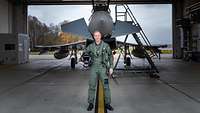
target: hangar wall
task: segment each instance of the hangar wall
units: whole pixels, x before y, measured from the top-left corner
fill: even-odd
[[[27,63],[29,58],[28,59],[29,52],[28,54],[29,46],[29,38],[27,34],[27,4],[26,6],[23,2],[19,2],[12,0],[0,0],[0,64],[16,64]]]
[[[1,0],[0,3],[0,20],[1,18],[0,25],[0,33],[11,33],[12,31],[12,7],[10,3],[6,0]]]
[[[29,39],[27,35],[23,34],[13,34],[1,33],[0,36],[0,64],[20,64],[27,63],[29,60],[29,56],[28,58],[29,52]]]
[[[27,5],[26,5],[23,3],[17,3],[6,0],[0,0],[0,20],[1,18],[0,25],[0,33],[25,33],[26,35],[27,31]]]
[[[198,0],[189,0],[191,1],[185,0],[175,0],[177,1],[173,1],[173,48],[174,52],[173,57],[176,58],[182,58],[185,60],[191,60],[200,61],[200,1]]]
[[[27,10],[28,12],[27,8],[28,6],[22,2],[17,3],[19,2],[15,3],[12,3],[13,9],[13,25],[12,27],[13,33],[22,33],[27,34]]]

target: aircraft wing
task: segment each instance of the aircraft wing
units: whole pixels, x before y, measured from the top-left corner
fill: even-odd
[[[126,42],[125,44],[132,46],[138,46],[138,44],[137,44]],[[118,43],[116,44],[123,45],[124,45],[124,42],[120,41],[115,41]]]
[[[73,46],[78,45],[85,45],[86,44],[86,40],[81,40],[83,41],[79,41],[70,43],[55,45],[36,45],[35,47],[40,49],[40,51],[39,55],[46,53],[48,51],[49,51],[50,48],[55,50],[64,48],[70,46],[73,48]]]
[[[133,23],[121,21],[117,20],[114,24],[114,27],[112,33],[112,37],[114,37],[126,35],[134,33],[136,33],[140,32],[140,28],[138,26],[131,24]]]
[[[34,47],[41,48],[58,48],[66,46],[70,46],[82,44],[83,46],[86,42],[86,40],[81,40],[83,41],[79,41],[70,43],[63,44],[53,45],[37,45]]]
[[[82,18],[77,20],[64,24],[61,25],[61,30],[66,33],[69,33],[75,35],[81,36],[85,38],[86,39],[92,39],[92,36],[88,29],[88,27],[84,19],[85,18]]]
[[[158,48],[166,48],[167,46],[167,44],[162,44],[164,45],[160,44],[153,44],[150,46],[145,45],[143,46],[147,49]],[[138,44],[126,42],[127,45],[134,46],[138,46]],[[117,41],[117,44],[122,45],[125,43],[121,41]]]

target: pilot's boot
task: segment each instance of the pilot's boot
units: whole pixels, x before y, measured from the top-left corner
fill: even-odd
[[[105,107],[107,109],[111,111],[115,110],[114,109],[110,104],[106,104]]]
[[[90,103],[87,109],[87,111],[91,111],[93,108],[94,107],[92,103]]]

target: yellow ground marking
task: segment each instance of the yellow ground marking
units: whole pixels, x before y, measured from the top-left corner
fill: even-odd
[[[10,68],[11,67],[16,66],[13,64],[1,64],[0,67],[0,69]]]
[[[105,113],[105,107],[104,103],[105,105],[104,100],[104,90],[103,85],[101,80],[99,80],[99,86],[98,89],[99,91],[98,94],[99,92],[98,97],[98,113]]]

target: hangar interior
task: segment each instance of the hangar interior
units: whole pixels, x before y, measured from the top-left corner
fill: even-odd
[[[66,59],[56,60],[49,56],[45,56],[46,59],[29,56],[29,38],[27,28],[27,9],[28,5],[86,5],[91,4],[91,0],[0,0],[0,64],[22,64],[20,65],[0,65],[0,112],[3,113],[85,113],[87,106],[87,93],[88,79],[89,72],[86,70],[82,70],[81,65],[76,66],[80,69],[70,70],[70,62]],[[173,59],[169,58],[160,60],[161,61],[155,60],[155,63],[160,71],[160,79],[155,79],[149,78],[145,75],[132,72],[117,72],[119,85],[116,85],[113,79],[109,81],[112,94],[112,103],[115,113],[181,113],[199,113],[200,95],[200,78],[199,73],[200,73],[198,60],[200,62],[200,4],[199,0],[122,0],[111,0],[111,4],[121,4],[125,3],[130,4],[172,4],[173,24],[172,23],[173,37]]]

